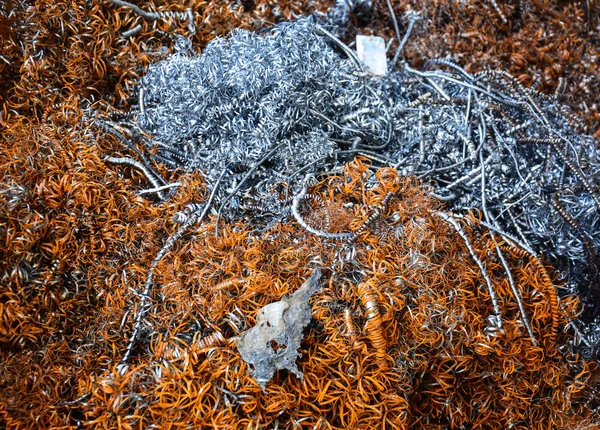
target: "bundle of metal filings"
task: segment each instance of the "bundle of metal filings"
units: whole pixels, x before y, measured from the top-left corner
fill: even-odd
[[[116,124],[102,123],[107,130],[122,129],[142,140],[154,153],[153,158],[171,168],[202,171],[213,192],[208,202],[190,206],[187,214],[181,214],[182,221],[201,218],[212,210],[229,220],[247,216],[264,226],[287,219],[293,211],[294,197],[305,191],[308,179],[337,171],[356,156],[368,158],[374,166],[393,166],[403,175],[415,175],[431,186],[431,193],[445,202],[447,209],[457,213],[478,209],[482,225],[553,263],[566,286],[564,294],[578,294],[585,308],[578,327],[592,351],[600,345],[600,283],[597,250],[600,243],[600,157],[593,137],[584,134],[578,120],[561,101],[561,94],[546,95],[526,87],[506,72],[493,70],[472,74],[446,59],[432,59],[421,71],[401,62],[384,76],[371,75],[354,51],[335,37],[336,29],[313,18],[275,25],[258,35],[241,29],[210,43],[201,54],[196,54],[187,40],[181,39],[174,55],[149,67],[139,84],[130,116]],[[161,198],[168,197],[168,184],[149,170]],[[285,183],[287,200],[278,190]]]

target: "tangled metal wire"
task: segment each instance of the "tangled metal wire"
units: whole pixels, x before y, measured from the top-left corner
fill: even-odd
[[[537,343],[525,335],[520,307],[494,254],[491,235],[479,233],[478,224],[467,219],[456,221],[457,228],[439,219],[442,205],[416,178],[399,176],[391,167],[372,172],[367,160],[359,158],[345,165],[341,175],[331,175],[311,187],[315,207],[303,214],[308,225],[324,228],[326,213],[333,215],[330,232],[363,231],[355,244],[355,257],[341,270],[331,270],[338,258],[339,243],[307,232],[300,223],[278,223],[266,234],[255,234],[253,222],[240,221],[223,225],[218,239],[213,233],[215,217],[196,227],[194,239],[170,250],[170,260],[157,271],[156,290],[130,367],[111,367],[100,376],[80,382],[78,395],[90,394],[75,406],[85,411],[88,425],[168,428],[174,424],[201,428],[322,429],[376,428],[459,428],[490,423],[501,428],[595,428],[600,410],[596,393],[598,366],[591,360],[584,360],[567,344],[572,332],[553,333],[549,326],[564,327],[577,311],[579,301],[573,295],[554,302],[540,270],[529,255],[512,248],[504,250]],[[310,267],[322,265],[323,275],[310,301],[311,322],[302,331],[303,335],[296,366],[254,379],[253,372],[265,370],[241,352],[240,343],[246,329],[260,325],[265,306],[279,307],[282,297],[293,302],[302,281],[310,278]],[[471,252],[487,266],[487,273],[498,294],[503,329],[489,332],[489,319],[496,311],[484,282],[484,273],[472,269]],[[394,196],[381,211],[378,221],[365,230],[361,228],[391,192]],[[124,314],[119,301],[113,300],[101,310],[109,315]],[[284,340],[277,340],[272,351],[280,352]],[[126,295],[122,286],[115,289]]]
[[[169,428],[180,425],[202,428],[380,428],[384,420],[392,427],[474,427],[485,423],[498,428],[595,428],[600,410],[598,368],[579,342],[594,341],[588,325],[575,322],[579,311],[576,298],[561,293],[556,302],[556,272],[522,248],[506,247],[478,225],[486,221],[448,215],[426,187],[406,176],[399,189],[385,167],[386,181],[373,180],[376,162],[348,163],[341,174],[304,185],[263,190],[253,178],[242,181],[249,172],[262,176],[279,150],[275,146],[249,167],[233,164],[207,183],[202,172],[169,171],[144,154],[134,122],[139,107],[119,121],[101,123],[111,136],[90,128],[86,108],[129,105],[132,88],[148,65],[166,56],[175,34],[191,35],[187,9],[194,13],[194,50],[237,27],[255,29],[324,7],[326,2],[304,0],[289,2],[219,0],[135,1],[136,5],[159,19],[148,19],[113,1],[26,0],[0,3],[0,311],[0,422],[7,428]],[[568,79],[566,100],[579,107],[591,125],[599,119],[593,96],[597,88],[598,14],[593,2],[587,29],[584,2],[524,0],[499,4],[509,23],[503,26],[489,1],[403,0],[392,4],[398,14],[412,7],[424,14],[401,54],[422,71],[426,59],[449,55],[469,70],[479,70],[484,63],[506,68],[521,81],[551,91],[560,75]],[[231,339],[253,325],[259,309],[294,291],[314,265],[332,267],[346,243],[354,246],[345,272],[324,270],[324,284],[311,300],[313,320],[304,333],[298,367],[305,375],[303,381],[280,370],[263,393]],[[361,22],[352,10],[352,25],[337,32],[323,23],[346,25],[349,0],[336,2],[339,14],[326,16],[321,25],[347,42],[360,27],[362,33],[394,36],[385,2],[375,2]],[[221,205],[237,186],[239,193],[228,199],[224,217],[237,218],[243,209],[247,220],[219,224],[219,238],[214,238],[215,217],[188,231],[194,234],[162,253],[166,234]],[[139,314],[137,341],[130,353],[131,368],[122,376],[116,368]],[[360,143],[335,142],[334,156],[324,170],[354,155]],[[163,254],[149,296],[142,293],[150,264]],[[502,330],[492,331],[485,317],[502,316]],[[571,217],[575,211],[564,192],[559,201]],[[412,20],[398,20],[399,42]],[[271,224],[266,232],[257,235],[257,219]],[[304,221],[275,223],[289,214]],[[485,267],[488,280],[473,262],[475,256]],[[166,200],[157,204],[144,197],[151,194]],[[392,59],[399,44],[392,41],[388,57]],[[502,268],[499,247],[511,271]],[[493,286],[498,307],[493,303],[488,282]],[[146,135],[152,155],[159,151]],[[149,189],[139,189],[147,177]]]
[[[406,65],[382,78],[369,75],[350,49],[312,18],[277,25],[259,34],[237,29],[227,38],[214,39],[199,56],[183,38],[175,55],[150,66],[139,84],[131,132],[140,134],[149,149],[158,149],[154,157],[168,166],[202,171],[212,185],[227,171],[214,199],[234,219],[245,209],[256,215],[281,214],[284,207],[276,185],[298,183],[305,175],[326,172],[359,155],[370,158],[375,164],[395,167],[404,175],[417,175],[434,185],[433,193],[455,211],[477,208],[482,211],[482,223],[518,238],[528,248],[546,256],[567,280],[568,290],[578,292],[587,306],[584,318],[590,322],[600,314],[600,286],[598,280],[597,257],[600,198],[598,192],[600,158],[593,137],[583,134],[581,124],[560,101],[561,94],[547,95],[521,85],[519,81],[504,71],[492,70],[471,74],[446,59],[432,59],[421,72]]]

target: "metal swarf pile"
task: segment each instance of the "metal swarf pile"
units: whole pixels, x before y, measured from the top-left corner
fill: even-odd
[[[313,199],[300,211],[307,223],[316,228],[325,228],[327,216],[331,217],[331,232],[355,232],[352,261],[339,266],[340,243],[309,233],[298,223],[278,223],[266,234],[257,234],[251,221],[222,224],[219,238],[214,236],[215,217],[195,228],[190,238],[172,249],[157,268],[155,292],[133,353],[124,372],[115,366],[115,354],[109,347],[119,333],[109,331],[129,316],[121,304],[137,299],[119,275],[108,278],[113,291],[88,330],[98,338],[93,350],[82,355],[84,367],[97,356],[113,360],[105,371],[77,381],[80,400],[67,406],[95,426],[167,427],[178,425],[205,428],[313,429],[461,427],[491,424],[503,428],[591,428],[597,421],[598,400],[594,390],[598,376],[597,363],[581,358],[568,343],[573,333],[560,331],[578,311],[578,300],[573,295],[556,302],[556,292],[542,263],[515,247],[502,248],[522,303],[521,307],[496,256],[491,235],[481,235],[476,218],[450,222],[441,205],[417,179],[399,176],[391,167],[372,171],[368,162],[359,158],[312,187]],[[484,265],[497,294],[502,328],[490,324],[496,310],[483,278],[470,257],[471,250]],[[530,319],[531,339],[524,328],[521,308]],[[310,322],[301,333],[288,328],[299,322],[303,327],[310,314]],[[378,220],[363,228],[382,205]],[[252,339],[272,342],[248,346]],[[263,327],[262,335],[252,327]]]
[[[290,2],[222,0],[153,1],[25,0],[0,4],[0,427],[13,428],[353,428],[598,428],[600,372],[594,353],[593,308],[582,314],[565,259],[560,272],[550,267],[541,252],[536,256],[510,224],[501,235],[483,226],[484,212],[447,211],[431,189],[444,198],[450,194],[415,168],[428,185],[384,167],[387,148],[366,139],[380,129],[346,133],[317,115],[316,135],[299,131],[293,139],[279,139],[245,163],[212,161],[185,171],[185,157],[166,156],[155,137],[132,121],[141,116],[139,105],[112,121],[99,122],[111,133],[100,132],[90,122],[90,102],[97,113],[130,107],[132,92],[149,65],[171,53],[175,34],[191,37],[194,52],[237,27],[261,32],[248,37],[248,49],[279,30],[261,28],[318,10],[321,29],[307,29],[306,44],[325,38],[326,47],[312,59],[334,52],[332,60],[356,82],[377,85],[391,78],[371,79],[345,58],[350,55],[322,29],[351,41],[356,32],[390,38],[415,26],[403,50],[393,40],[387,58],[399,54],[421,71],[429,58],[450,57],[471,72],[490,66],[508,70],[521,81],[547,92],[566,87],[565,102],[580,109],[593,133],[598,127],[598,64],[600,3],[527,0],[512,2],[432,0],[372,1],[338,0],[334,10],[325,11],[332,1],[295,0]],[[451,83],[401,67],[393,71],[409,75],[405,88],[416,93],[406,114],[426,113],[442,99],[434,86],[422,100],[420,86],[434,82],[451,96]],[[430,65],[426,68],[514,98],[515,87],[464,75],[451,65]],[[332,150],[333,157],[308,165],[319,157],[278,147],[280,143]],[[353,118],[325,106],[321,112],[348,128]],[[285,162],[298,164],[296,175],[274,183],[270,176],[286,169]],[[541,111],[552,118],[553,100],[531,92]],[[573,231],[572,245],[583,250],[578,226],[570,222],[558,231]],[[558,200],[582,224],[566,188]],[[197,60],[185,39],[179,40],[181,60]],[[520,120],[519,106],[504,107],[517,126]],[[419,23],[402,17],[409,9],[422,14]],[[471,110],[477,107],[486,96],[472,91]],[[196,211],[210,210],[199,224],[190,224]],[[476,124],[466,105],[454,107]],[[205,169],[212,164],[223,168],[216,177]],[[300,89],[331,81],[322,76]],[[583,281],[579,297],[590,303]],[[463,173],[479,166],[468,159]],[[268,324],[281,330],[251,330]],[[270,343],[253,346],[253,337]],[[107,156],[126,166],[107,164]],[[400,28],[393,29],[393,8]],[[287,107],[298,100],[281,98]],[[409,173],[410,162],[397,168]],[[530,130],[514,131],[525,138]]]
[[[567,281],[567,292],[577,292],[585,306],[584,315],[589,344],[596,348],[600,343],[600,333],[592,323],[600,313],[600,288],[597,265],[600,198],[598,194],[600,158],[594,138],[582,133],[580,123],[560,101],[562,94],[546,95],[525,87],[506,72],[491,70],[472,75],[448,60],[431,60],[422,72],[404,64],[384,77],[370,76],[352,52],[313,19],[280,24],[259,34],[238,30],[229,37],[216,39],[198,56],[183,42],[177,54],[150,66],[140,82],[133,113],[148,147],[159,149],[154,158],[170,166],[202,171],[215,189],[215,201],[231,220],[246,215],[287,215],[285,200],[275,190],[281,182],[288,184],[287,196],[292,198],[305,174],[317,174],[335,169],[358,154],[367,157],[376,165],[393,166],[405,175],[416,175],[432,185],[434,194],[453,211],[480,209],[483,224],[514,238],[527,249],[545,256]]]

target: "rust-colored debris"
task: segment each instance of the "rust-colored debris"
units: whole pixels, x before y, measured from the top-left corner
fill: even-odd
[[[359,232],[356,241],[336,241],[317,237],[291,219],[259,234],[247,220],[225,226],[216,240],[214,217],[190,230],[159,263],[155,275],[155,290],[127,369],[118,370],[150,264],[165,241],[180,226],[171,219],[189,203],[206,200],[209,193],[200,173],[170,172],[156,165],[165,179],[183,183],[168,201],[159,203],[136,194],[148,185],[136,169],[108,169],[103,159],[122,150],[120,142],[109,134],[98,139],[90,122],[88,104],[104,114],[125,105],[135,81],[149,63],[165,56],[174,42],[172,33],[188,34],[189,28],[176,17],[150,21],[108,2],[41,0],[0,4],[0,427],[13,428],[477,428],[599,428],[598,369],[596,358],[577,354],[578,328],[569,322],[580,311],[576,297],[556,298],[560,282],[538,258],[513,247],[502,247],[534,334],[530,337],[489,235],[481,233],[476,214],[457,221],[497,292],[503,324],[500,329],[488,321],[495,311],[485,281],[458,231],[436,214],[444,209],[416,178],[399,178],[393,169],[372,170],[362,158],[347,165],[342,176],[327,177],[309,191],[321,197],[303,217],[310,226],[332,232]],[[393,2],[402,30],[407,24],[400,19],[409,8],[429,17],[404,49],[409,63],[422,64],[428,58],[449,54],[468,69],[505,68],[525,82],[553,90],[566,78],[566,95],[585,120],[581,126],[598,131],[600,16],[598,1],[426,1]],[[237,350],[234,338],[255,324],[259,309],[296,291],[316,266],[323,268],[322,287],[311,297],[312,321],[306,329],[297,364],[304,378],[279,370],[263,392]],[[236,27],[258,29],[274,22],[328,7],[328,2],[190,1],[176,2],[137,2],[144,10],[194,12],[196,48]],[[354,22],[358,28],[391,38],[394,33],[385,2],[376,2],[374,15]],[[377,174],[376,188],[365,187],[366,178]],[[140,25],[140,31],[124,39],[122,34]]]

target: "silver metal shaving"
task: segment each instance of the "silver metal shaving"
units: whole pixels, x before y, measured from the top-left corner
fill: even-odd
[[[560,100],[525,87],[505,72],[490,71],[472,75],[447,60],[433,60],[421,72],[401,63],[401,69],[381,78],[365,73],[348,51],[311,18],[280,24],[257,35],[241,29],[211,42],[201,54],[183,48],[165,60],[150,66],[139,84],[137,105],[131,107],[139,127],[154,138],[145,142],[149,148],[158,147],[157,160],[171,166],[202,171],[212,184],[224,169],[229,169],[215,201],[223,203],[227,217],[239,217],[243,208],[256,208],[255,204],[240,205],[240,195],[251,201],[262,201],[266,212],[283,210],[276,188],[280,183],[299,184],[306,174],[318,174],[332,169],[360,154],[372,159],[374,164],[394,166],[404,175],[416,175],[432,185],[433,192],[455,212],[478,208],[487,223],[514,236],[556,265],[567,280],[569,289],[582,295],[590,321],[600,314],[600,295],[596,250],[600,244],[600,227],[598,187],[600,180],[600,156],[592,137],[581,132],[581,127]],[[345,14],[340,1],[339,15]]]

